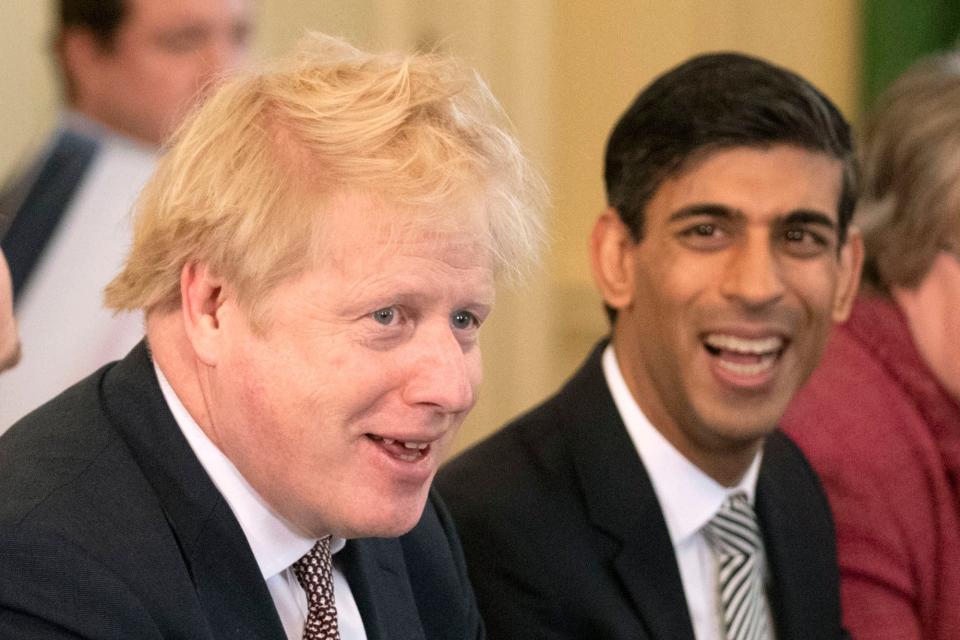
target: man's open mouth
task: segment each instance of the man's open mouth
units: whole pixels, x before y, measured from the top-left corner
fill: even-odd
[[[710,355],[715,358],[719,367],[739,376],[756,376],[771,370],[789,343],[783,336],[773,335],[757,338],[747,338],[728,334],[710,333],[703,337],[703,345]]]
[[[431,442],[404,441],[395,439],[382,437],[372,434],[367,434],[367,437],[376,442],[379,446],[393,457],[406,462],[415,462],[423,458],[430,453]]]

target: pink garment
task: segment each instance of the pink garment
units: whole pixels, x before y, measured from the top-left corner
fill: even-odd
[[[845,627],[859,640],[955,640],[960,638],[960,404],[941,387],[917,352],[902,314],[892,300],[876,297],[862,297],[856,301],[850,321],[834,330],[821,364],[794,401],[782,423],[783,429],[798,443],[822,478],[836,521]]]

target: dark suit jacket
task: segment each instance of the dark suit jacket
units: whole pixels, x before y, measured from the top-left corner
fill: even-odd
[[[477,597],[490,639],[568,639],[693,640],[694,636],[671,540],[654,490],[608,390],[601,368],[602,344],[558,394],[447,465],[436,481],[457,523]],[[831,515],[817,479],[796,447],[781,433],[769,437],[758,482],[756,504],[774,582],[769,595],[779,640],[823,640],[841,637],[838,579]]]
[[[285,635],[267,589],[240,526],[190,448],[164,402],[144,343],[122,361],[109,365],[18,422],[0,440],[0,638],[183,639],[238,639],[283,640]],[[336,558],[349,581],[370,639],[476,639],[484,635],[461,553],[448,515],[434,494],[418,526],[403,538],[351,540]]]

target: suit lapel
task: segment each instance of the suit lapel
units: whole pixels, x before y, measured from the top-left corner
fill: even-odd
[[[361,615],[368,640],[388,640],[392,638],[407,640],[426,640],[419,617],[400,544],[397,538],[385,539],[369,538],[349,541],[344,549],[334,557],[347,579]]]
[[[285,634],[261,573],[238,522],[189,446],[163,399],[145,343],[141,342],[128,356],[107,373],[103,386],[104,404],[113,424],[127,444],[157,496],[179,545],[209,625],[211,638],[285,640]]]
[[[799,640],[836,637],[839,629],[839,593],[832,527],[811,471],[803,465],[799,453],[782,433],[774,432],[766,442],[763,462],[759,476],[756,503],[772,578],[770,602],[776,623],[778,640]]]
[[[693,640],[694,636],[672,543],[653,487],[612,399],[602,371],[601,356],[605,344],[600,344],[562,393],[566,406],[563,412],[566,423],[562,429],[568,449],[571,453],[590,517],[601,535],[613,540],[611,560],[614,570],[652,638],[659,640]]]

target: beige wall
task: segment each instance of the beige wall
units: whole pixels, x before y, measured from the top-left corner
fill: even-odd
[[[504,104],[528,150],[543,169],[554,194],[549,217],[551,241],[542,272],[525,289],[501,292],[496,311],[482,333],[487,375],[480,402],[462,432],[458,447],[476,440],[556,387],[573,369],[606,327],[587,267],[586,238],[594,218],[604,204],[600,178],[603,144],[611,125],[640,88],[654,76],[696,52],[729,48],[760,55],[799,71],[820,86],[849,115],[854,115],[859,63],[856,0],[624,0],[259,0],[258,52],[265,56],[285,50],[307,28],[340,34],[367,48],[404,48],[426,45],[452,51],[479,69]],[[55,87],[44,46],[48,30],[47,3],[36,0],[3,0],[0,4],[0,53],[4,62],[0,82],[0,171],[5,175],[20,152],[41,141],[56,111]]]
[[[3,0],[0,4],[0,112],[0,176],[6,176],[17,157],[33,146],[41,144],[55,113],[55,81],[47,52],[48,30],[48,12],[47,3],[35,0]]]

